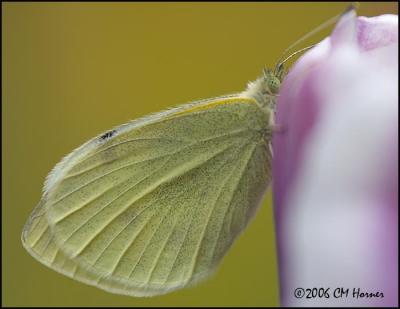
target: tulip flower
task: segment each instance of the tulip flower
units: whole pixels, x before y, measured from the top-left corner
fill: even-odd
[[[274,156],[273,163],[273,188],[281,298],[281,306],[398,306],[398,96],[398,16],[357,17],[353,10],[341,17],[332,34],[302,56],[293,67],[283,82],[277,104],[276,123],[284,128],[283,132],[275,134],[273,141]]]

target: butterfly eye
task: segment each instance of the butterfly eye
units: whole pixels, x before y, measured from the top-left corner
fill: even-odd
[[[270,77],[267,82],[268,87],[270,91],[274,94],[278,93],[280,86],[280,82],[278,78],[274,77]]]

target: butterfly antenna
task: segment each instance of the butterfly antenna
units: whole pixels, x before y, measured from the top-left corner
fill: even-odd
[[[359,2],[355,2],[353,3],[347,7],[345,11],[331,18],[320,25],[297,40],[293,43],[287,48],[284,51],[278,61],[274,72],[278,72],[282,70],[282,68],[281,68],[285,62],[295,55],[299,53],[309,49],[315,46],[316,44],[306,47],[297,51],[296,51],[288,56],[283,60],[282,60],[289,51],[294,47],[310,37],[334,23],[341,18],[340,17],[342,16],[348,12],[353,10],[357,10],[359,6]]]

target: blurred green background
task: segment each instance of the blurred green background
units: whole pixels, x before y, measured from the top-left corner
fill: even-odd
[[[242,90],[248,81],[256,78],[264,65],[273,66],[285,48],[297,39],[321,23],[344,10],[347,3],[45,3],[2,3],[3,153],[2,239],[3,247],[2,270],[3,306],[275,306],[279,305],[278,277],[270,191],[253,222],[228,253],[215,276],[197,286],[155,298],[136,298],[111,294],[60,275],[37,262],[23,249],[20,239],[23,224],[40,198],[44,177],[62,157],[87,140],[101,132],[135,118],[192,100],[217,96]],[[398,3],[361,3],[359,14],[369,16],[398,12]],[[323,31],[303,44],[318,42],[330,32],[331,28]]]

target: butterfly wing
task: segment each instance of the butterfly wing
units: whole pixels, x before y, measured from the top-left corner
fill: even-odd
[[[162,294],[194,283],[210,275],[254,213],[270,180],[270,147],[264,133],[269,118],[258,106],[254,100],[237,97],[226,97],[188,105],[123,125],[88,142],[63,159],[55,168],[47,179],[42,200],[31,215],[25,227],[22,237],[24,245],[32,255],[46,265],[73,278],[116,293],[141,296]]]

